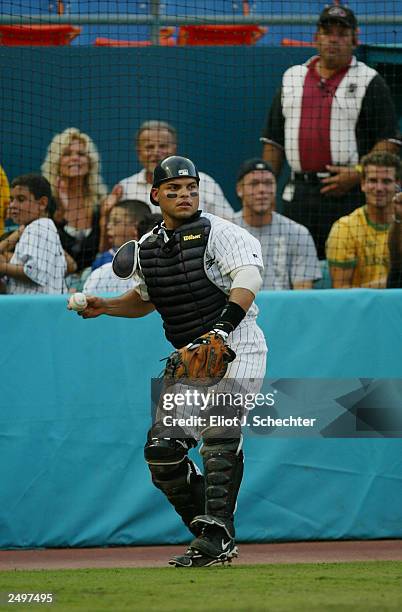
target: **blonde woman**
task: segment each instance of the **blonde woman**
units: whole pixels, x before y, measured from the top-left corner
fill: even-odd
[[[75,128],[69,128],[60,133],[55,135],[48,148],[46,157],[42,167],[42,172],[51,184],[53,194],[57,203],[57,209],[54,217],[63,247],[67,253],[71,255],[77,265],[77,269],[79,273],[90,266],[100,248],[104,239],[104,229],[106,222],[102,215],[101,203],[107,194],[107,190],[100,173],[100,161],[99,154],[95,145],[89,136]]]

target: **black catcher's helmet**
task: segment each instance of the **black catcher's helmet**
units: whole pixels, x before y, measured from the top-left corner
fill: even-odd
[[[173,178],[184,178],[188,177],[193,178],[199,183],[200,179],[197,169],[193,162],[187,158],[179,156],[169,156],[158,163],[154,170],[152,187],[157,187],[162,183]],[[158,202],[154,200],[151,192],[150,199],[153,204],[158,205]]]

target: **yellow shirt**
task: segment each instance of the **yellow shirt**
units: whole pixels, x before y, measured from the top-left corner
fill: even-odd
[[[389,224],[376,224],[370,221],[367,216],[366,205],[357,209],[350,214],[339,219],[333,224],[326,243],[326,254],[329,265],[347,269],[354,269],[352,280],[352,287],[362,287],[369,286],[374,281],[379,281],[379,286],[385,287],[390,264],[390,259],[388,245],[388,236]]]
[[[0,237],[4,232],[4,224],[6,213],[7,208],[9,204],[10,198],[10,193],[9,184],[5,172],[0,165]]]

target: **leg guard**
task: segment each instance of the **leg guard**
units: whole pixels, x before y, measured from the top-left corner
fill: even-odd
[[[154,485],[162,491],[190,530],[196,535],[200,532],[197,526],[190,527],[191,522],[197,514],[204,512],[205,499],[204,494],[204,479],[194,464],[187,456],[188,449],[195,445],[195,441],[183,439],[179,440],[152,438],[152,430],[150,431],[144,451],[144,455],[149,467]]]
[[[197,516],[192,523],[192,527],[216,526],[224,529],[230,538],[234,538],[233,514],[235,509],[237,497],[243,474],[243,454],[241,448],[241,439],[225,438],[210,438],[205,440],[200,452],[203,457],[205,480],[205,515]]]
[[[206,484],[205,488],[206,504],[206,514],[211,514],[217,517],[224,518],[232,518],[243,474],[243,453],[241,449],[241,440],[237,439],[212,439],[204,441],[201,451],[203,457],[204,469]]]

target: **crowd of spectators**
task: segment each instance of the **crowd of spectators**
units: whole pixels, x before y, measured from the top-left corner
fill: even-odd
[[[316,37],[317,54],[304,64],[291,67],[284,73],[281,86],[269,110],[263,135],[262,157],[244,160],[234,180],[241,208],[236,214],[215,179],[200,171],[200,208],[204,211],[223,217],[245,228],[261,242],[265,265],[263,289],[312,289],[320,281],[325,264],[329,264],[331,287],[401,287],[402,249],[402,209],[400,147],[396,112],[388,86],[378,73],[354,57],[358,27],[354,13],[348,7],[333,5],[324,9],[318,19]],[[90,136],[71,126],[52,138],[39,173],[17,177],[9,184],[4,170],[0,168],[0,291],[4,293],[47,293],[112,291],[121,292],[131,287],[131,281],[122,281],[113,276],[111,261],[116,250],[126,241],[138,238],[161,220],[157,206],[149,200],[153,171],[159,160],[178,152],[178,136],[175,127],[164,121],[154,119],[142,122],[135,135],[135,151],[142,170],[119,181],[109,193],[102,177],[99,152]],[[277,180],[286,161],[290,168],[290,179],[281,197],[277,199]],[[8,217],[16,226],[5,233],[4,222]]]

